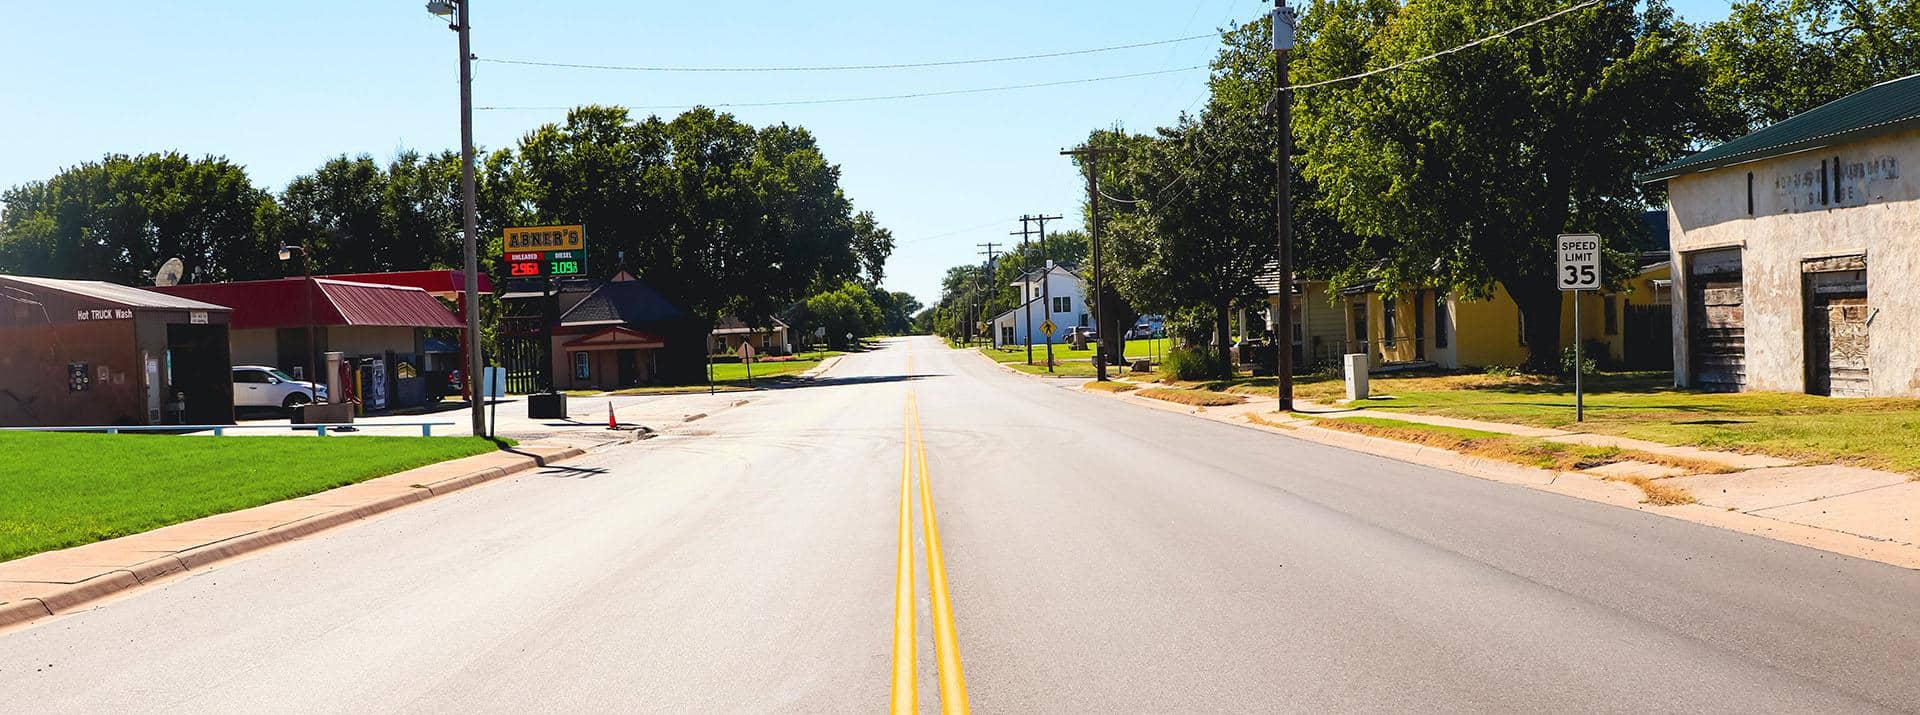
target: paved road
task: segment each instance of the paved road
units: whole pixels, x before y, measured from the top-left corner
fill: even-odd
[[[436,501],[176,581],[105,606],[0,637],[0,710],[41,713],[118,711],[871,712],[889,702],[908,393],[917,405],[967,691],[979,712],[1424,711],[1870,711],[1920,707],[1920,574],[1650,515],[1474,479],[1064,390],[916,338],[851,358],[815,386],[777,391],[678,433]],[[924,544],[914,542],[918,702],[931,713],[939,696]]]

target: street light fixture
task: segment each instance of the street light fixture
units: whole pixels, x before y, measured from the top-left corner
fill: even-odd
[[[478,285],[476,188],[475,183],[475,156],[472,133],[471,62],[473,56],[470,50],[470,0],[430,0],[424,6],[429,13],[448,20],[450,28],[458,33],[461,135],[464,268],[464,309],[466,324],[464,341],[467,357],[465,368],[471,414],[472,435],[487,435],[481,383],[482,361],[480,338]]]
[[[311,271],[310,253],[302,246],[283,245],[278,250],[278,259],[283,262],[290,261],[296,251],[301,255],[304,276],[306,345],[304,350],[305,378],[309,384],[309,405],[318,405],[317,388],[320,377],[315,370],[314,355],[316,351],[315,330],[313,315],[313,292],[317,289]]]

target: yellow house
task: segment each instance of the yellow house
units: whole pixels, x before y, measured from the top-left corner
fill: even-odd
[[[1349,340],[1345,310],[1340,303],[1330,297],[1330,286],[1325,280],[1298,279],[1294,281],[1291,308],[1295,365],[1306,369],[1338,365],[1341,355],[1348,351]],[[1270,271],[1255,278],[1255,283],[1266,292],[1267,316],[1273,316],[1278,306],[1276,274]]]
[[[1343,352],[1368,354],[1375,368],[1399,366],[1430,366],[1449,369],[1523,364],[1528,357],[1523,318],[1517,305],[1503,287],[1497,284],[1485,300],[1467,300],[1430,288],[1383,295],[1367,284],[1324,296],[1323,311],[1344,316],[1345,338]],[[1588,345],[1605,344],[1607,354],[1591,356],[1601,362],[1636,369],[1671,369],[1670,265],[1664,261],[1642,267],[1617,293],[1579,293],[1582,334]],[[1574,339],[1574,293],[1563,294],[1560,343],[1563,349],[1571,349]]]

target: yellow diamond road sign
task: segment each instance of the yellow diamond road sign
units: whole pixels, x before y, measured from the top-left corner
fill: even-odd
[[[1057,329],[1057,325],[1049,319],[1040,324],[1039,328],[1043,334],[1050,338],[1053,336]]]

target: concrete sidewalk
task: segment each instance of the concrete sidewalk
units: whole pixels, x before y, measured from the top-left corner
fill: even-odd
[[[1769,456],[1708,450],[1605,435],[1428,415],[1346,408],[1296,400],[1296,412],[1323,419],[1370,417],[1475,430],[1564,443],[1642,451],[1706,465],[1718,465],[1725,473],[1699,473],[1666,465],[1627,461],[1575,472],[1557,472],[1455,453],[1442,449],[1316,426],[1312,420],[1277,414],[1272,399],[1251,399],[1235,406],[1195,407],[1123,393],[1102,393],[1132,403],[1265,430],[1480,477],[1661,514],[1899,566],[1920,569],[1920,482],[1905,474],[1836,465],[1804,464]],[[1654,506],[1642,503],[1637,489],[1617,480],[1641,478],[1684,489],[1698,501],[1696,505]]]
[[[205,568],[214,563],[434,497],[577,456],[595,446],[631,441],[644,433],[635,431],[594,440],[582,435],[546,442],[523,443],[512,449],[468,457],[401,472],[307,496],[198,519],[145,532],[0,563],[0,628],[85,608],[100,600],[174,574]]]

